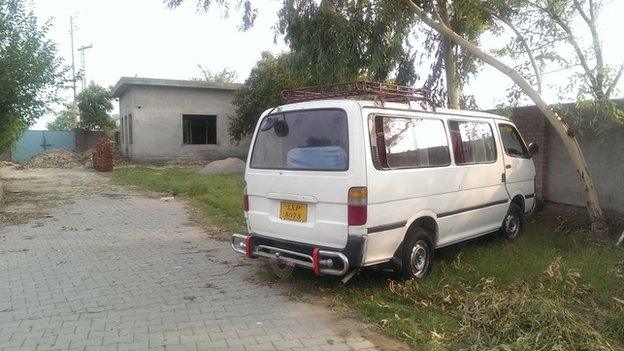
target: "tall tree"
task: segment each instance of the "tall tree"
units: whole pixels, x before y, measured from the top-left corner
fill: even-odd
[[[283,102],[280,95],[281,90],[301,86],[338,83],[359,79],[388,80],[401,84],[413,84],[417,78],[414,69],[414,52],[408,40],[416,16],[405,16],[406,5],[389,0],[368,1],[334,0],[286,0],[280,12],[276,29],[290,47],[292,52],[275,57],[265,53],[235,98],[236,112],[230,126],[230,134],[233,139],[239,140],[253,130],[256,122],[262,111]]]
[[[0,0],[0,151],[8,149],[15,140],[31,125],[48,111],[48,105],[56,100],[56,92],[62,84],[62,75],[55,45],[45,37],[50,26],[46,24],[40,27],[34,14],[25,8],[22,0]]]
[[[413,68],[405,65],[404,61],[412,61],[413,54],[408,40],[416,16],[405,16],[406,5],[390,0],[366,1],[336,0],[286,0],[279,13],[278,32],[283,35],[292,52],[295,73],[310,78],[309,85],[344,82],[360,78],[382,81],[392,78],[403,84],[413,83],[415,79]]]
[[[568,126],[549,107],[542,97],[535,89],[519,72],[456,33],[444,23],[435,7],[429,12],[411,0],[404,0],[413,10],[428,26],[442,34],[487,64],[498,70],[512,79],[537,106],[547,119],[563,142],[565,148],[578,174],[586,195],[588,210],[593,222],[593,229],[602,229],[606,227],[594,184],[590,176],[589,171],[578,142]]]
[[[296,67],[299,74],[312,72],[318,83],[347,81],[355,77],[384,80],[396,69],[395,82],[399,84],[414,84],[417,78],[414,70],[416,57],[421,57],[433,60],[431,73],[425,82],[425,88],[432,90],[438,104],[456,108],[470,106],[470,97],[462,95],[462,89],[478,70],[478,61],[450,40],[446,40],[435,31],[427,31],[425,49],[417,53],[410,43],[410,37],[421,30],[403,2],[389,0],[365,0],[361,1],[343,0],[285,0],[279,14],[277,29],[289,45],[299,62]],[[465,1],[444,0],[435,4],[444,15],[449,26],[474,42],[495,23],[483,8],[467,5]],[[229,0],[196,0],[198,8],[207,11],[219,6],[227,16],[232,8],[237,8],[243,15],[241,29],[247,30],[253,26],[257,13],[253,1]],[[185,0],[163,0],[169,7],[175,8]],[[435,3],[431,0],[421,0],[428,7]]]
[[[433,53],[433,62],[430,75],[425,83],[425,87],[437,93],[438,96],[445,97],[447,107],[457,109],[471,107],[470,98],[462,93],[463,89],[478,71],[480,62],[472,55],[451,40],[435,31],[425,31],[426,35],[424,42],[426,48]],[[457,33],[471,41],[477,43],[484,32],[497,29],[496,23],[485,8],[471,5],[468,1],[438,0],[440,1],[422,0],[420,5],[429,8],[435,8],[441,19],[447,26]]]
[[[67,105],[66,104],[66,108],[57,114],[54,121],[47,123],[48,130],[57,131],[70,130],[74,130],[76,127],[79,113],[76,104],[71,103]]]
[[[109,113],[113,110],[112,97],[110,90],[91,82],[89,86],[79,93],[76,99],[80,117],[79,128],[87,130],[99,130],[104,131],[111,130],[116,128],[116,123]]]

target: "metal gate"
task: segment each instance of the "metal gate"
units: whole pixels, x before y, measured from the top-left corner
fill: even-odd
[[[25,132],[12,149],[11,154],[12,161],[24,161],[29,160],[34,156],[44,151],[51,149],[69,149],[75,151],[76,145],[76,141],[75,132],[71,131],[32,131],[30,130]]]

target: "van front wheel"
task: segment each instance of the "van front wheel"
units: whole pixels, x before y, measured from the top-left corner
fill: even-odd
[[[521,207],[514,203],[511,203],[508,211],[504,219],[503,224],[501,228],[501,232],[505,238],[511,239],[515,239],[521,234],[523,225],[523,213]]]
[[[425,229],[419,228],[407,239],[403,248],[402,257],[402,263],[401,272],[404,278],[408,279],[424,277],[429,271],[433,262],[434,252],[430,237]]]

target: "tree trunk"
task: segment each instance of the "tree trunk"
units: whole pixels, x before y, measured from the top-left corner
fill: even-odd
[[[443,23],[437,21],[431,18],[418,6],[411,0],[406,0],[408,4],[415,12],[426,24],[489,65],[495,68],[513,80],[532,100],[547,119],[560,137],[569,156],[577,172],[586,196],[586,202],[588,211],[593,223],[592,230],[605,230],[606,227],[595,187],[589,173],[589,171],[579,145],[573,133],[560,117],[550,110],[546,103],[532,86],[515,70],[491,55],[486,53],[476,46],[460,36]]]
[[[448,108],[455,109],[460,109],[460,104],[459,83],[457,75],[457,57],[455,54],[455,45],[449,37],[442,35],[442,54],[444,62],[446,80],[447,96],[447,100]],[[440,1],[437,6],[440,16],[447,27],[450,27],[450,21],[446,1]]]

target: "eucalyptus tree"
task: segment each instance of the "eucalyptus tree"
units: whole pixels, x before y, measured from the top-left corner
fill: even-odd
[[[526,43],[526,48],[518,46],[509,52],[515,57],[527,54],[538,63],[533,63],[535,82],[542,82],[541,75],[545,67],[550,71],[569,72],[568,83],[559,87],[561,95],[572,94],[577,102],[575,109],[578,116],[568,120],[578,130],[589,130],[592,134],[601,136],[617,125],[624,123],[624,109],[611,100],[624,73],[624,61],[618,65],[608,65],[603,58],[604,44],[600,37],[598,18],[604,2],[597,0],[522,0],[504,1],[490,1],[494,11],[506,13],[508,18],[516,24],[518,42]],[[566,115],[573,111],[560,110]]]
[[[537,106],[547,119],[563,142],[565,148],[577,172],[586,195],[587,208],[593,223],[592,228],[603,231],[606,227],[596,190],[580,147],[572,129],[551,109],[536,89],[520,72],[457,33],[446,24],[435,6],[424,7],[411,0],[404,0],[426,25],[448,38],[480,60],[498,70],[510,78]],[[550,11],[561,11],[552,14],[562,15],[563,13],[570,14],[569,9],[558,5],[569,0],[544,0],[540,3],[552,5],[543,9]],[[578,46],[572,42],[569,32],[565,30],[566,24],[557,23],[567,35],[566,39],[572,46]],[[594,72],[591,70],[585,73],[603,74],[603,84],[606,80],[604,70],[600,72],[598,63]],[[572,5],[578,9],[581,5],[581,1],[572,0]],[[560,17],[556,22],[562,21],[566,18],[569,24],[569,17]],[[593,82],[594,78],[588,79],[592,87],[596,87]],[[541,2],[537,0],[529,1],[533,5]],[[588,0],[589,6],[595,6],[593,1]]]
[[[413,84],[416,79],[413,67],[406,62],[413,62],[413,50],[409,42],[410,33],[414,25],[416,16],[407,14],[405,4],[391,0],[363,1],[341,0],[285,0],[279,15],[279,19],[276,27],[279,34],[283,36],[291,51],[295,73],[310,79],[307,83],[312,85],[344,82],[360,78],[381,81],[391,79],[400,84]]]
[[[62,84],[61,62],[58,58],[55,44],[45,37],[49,28],[47,24],[40,26],[35,15],[24,6],[23,1],[17,0],[0,0],[0,152],[7,149],[23,132],[39,118],[49,111],[49,104],[56,101],[56,92]]]

